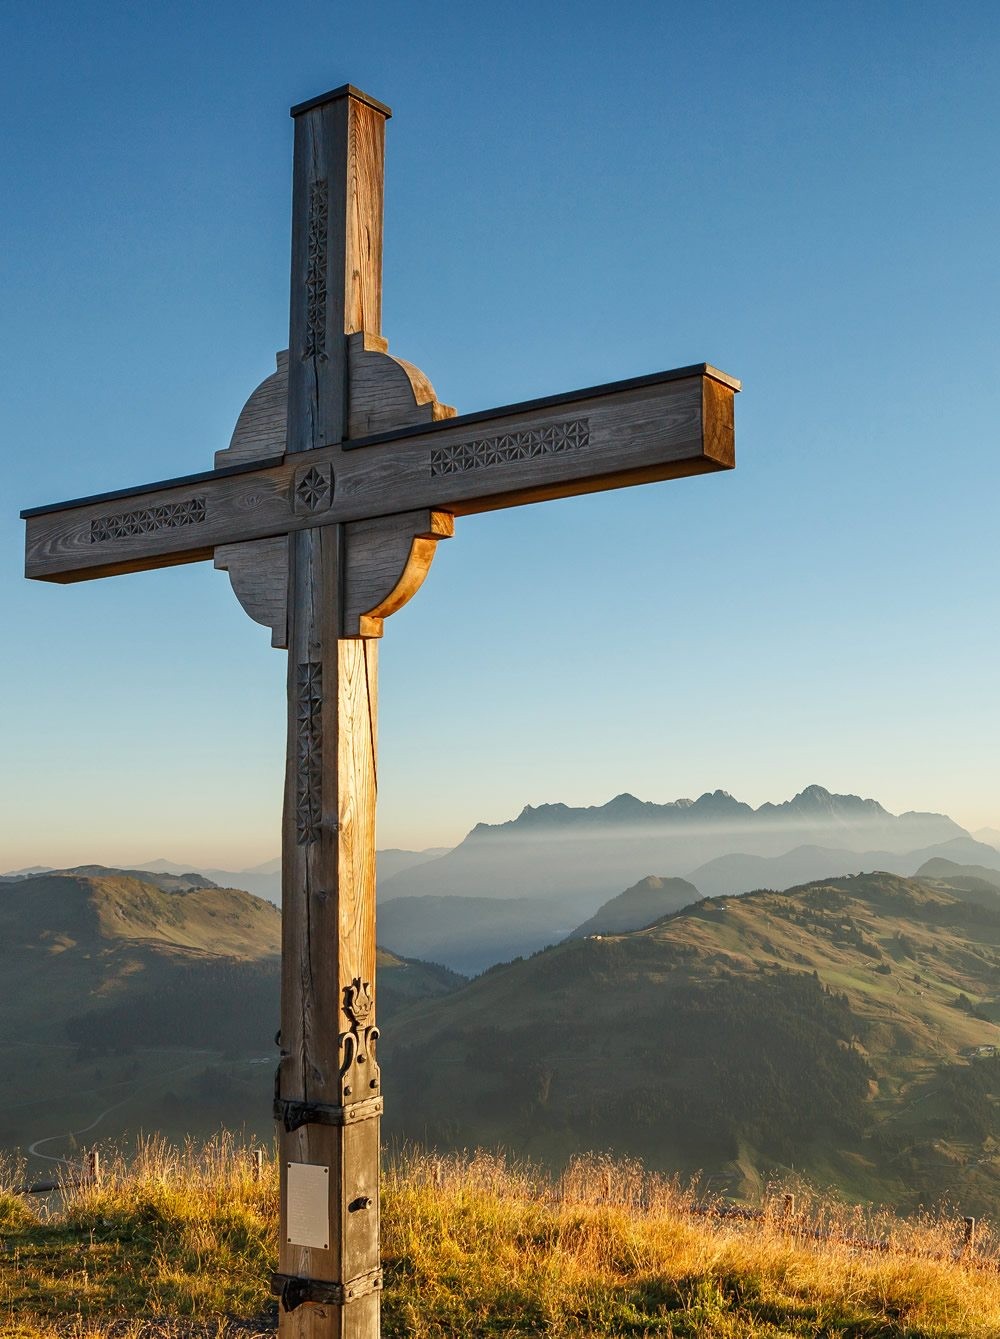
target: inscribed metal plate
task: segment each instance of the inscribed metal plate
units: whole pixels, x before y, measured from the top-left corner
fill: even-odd
[[[329,1198],[329,1167],[325,1166],[288,1162],[287,1167],[286,1196],[287,1200],[287,1242],[294,1245],[329,1250],[330,1235]]]

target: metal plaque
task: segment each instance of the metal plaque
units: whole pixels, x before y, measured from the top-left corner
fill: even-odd
[[[287,1206],[287,1243],[294,1245],[328,1250],[330,1242],[329,1189],[329,1167],[325,1166],[288,1162],[287,1167],[286,1194]]]

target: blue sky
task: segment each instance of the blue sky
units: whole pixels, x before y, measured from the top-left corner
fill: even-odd
[[[170,857],[245,866],[277,853],[284,730],[284,657],[238,607],[224,576],[205,564],[62,588],[23,581],[19,508],[210,467],[246,398],[286,343],[291,104],[349,80],[388,104],[384,334],[460,412],[703,360],[739,377],[736,472],[461,519],[417,599],[387,623],[382,650],[380,846],[451,844],[477,820],[502,821],[530,802],[600,803],[623,789],[659,802],[723,786],[752,803],[782,799],[813,782],[877,797],[891,809],[940,809],[972,827],[1000,823],[998,761],[998,167],[1000,9],[991,4],[657,4],[257,3],[39,3],[0,14],[3,142],[1,430],[5,481],[0,529],[2,808],[0,867]]]

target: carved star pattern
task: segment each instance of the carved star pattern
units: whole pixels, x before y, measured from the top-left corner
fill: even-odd
[[[328,218],[327,183],[325,179],[314,182],[311,188],[308,227],[306,293],[307,297],[305,357],[325,357],[325,342],[327,287],[327,244]]]
[[[205,497],[195,497],[181,502],[138,509],[134,511],[110,515],[91,521],[90,542],[97,543],[126,538],[167,529],[204,522],[207,514],[207,506]]]
[[[313,512],[329,505],[331,497],[330,475],[313,465],[301,476],[296,485],[296,495],[305,510]]]
[[[430,470],[431,476],[458,473],[473,469],[528,459],[552,453],[581,449],[590,444],[589,419],[578,419],[531,429],[444,447],[431,451]]]
[[[322,816],[322,666],[317,661],[298,664],[296,675],[296,832],[298,845],[311,844],[319,840]]]

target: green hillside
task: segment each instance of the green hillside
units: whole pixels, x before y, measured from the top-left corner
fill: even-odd
[[[0,954],[39,950],[53,955],[68,951],[82,960],[95,952],[102,954],[124,947],[167,946],[215,956],[257,958],[280,952],[280,914],[274,905],[240,890],[208,887],[167,890],[135,874],[109,870],[101,873],[50,873],[0,885]]]
[[[1000,1185],[1000,1061],[969,1054],[1000,1042],[1000,903],[990,908],[921,882],[883,873],[818,882],[794,890],[703,900],[640,932],[567,942],[483,975],[453,995],[408,1009],[384,1049],[390,1131],[453,1148],[500,1142],[553,1161],[595,1146],[644,1157],[653,1166],[703,1171],[731,1191],[750,1192],[771,1169],[795,1169],[860,1197],[886,1199],[906,1207],[950,1193],[971,1213],[993,1204]]]
[[[142,1128],[162,1130],[174,1136],[209,1133],[222,1123],[270,1137],[270,1105],[280,993],[280,912],[272,903],[237,889],[220,889],[206,879],[96,868],[45,874],[0,884],[0,1055],[8,1077],[0,1107],[0,1146],[20,1146],[95,1124],[93,1137],[107,1137]],[[406,1004],[453,989],[464,980],[443,968],[379,951],[379,1012],[383,1024]],[[42,1152],[64,1153],[68,1142],[57,1139]]]
[[[594,915],[575,929],[569,938],[578,938],[594,934],[617,933],[645,928],[662,917],[698,901],[701,895],[696,887],[685,879],[648,876],[637,884],[603,904]]]
[[[166,891],[129,874],[108,870],[101,874],[44,874],[0,886],[0,970],[6,987],[0,1011],[0,1038],[11,1041],[51,1040],[63,1019],[138,990],[169,991],[176,967],[197,962],[257,962],[280,953],[280,912],[271,904],[239,890],[212,887],[181,892]]]

